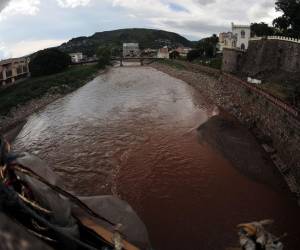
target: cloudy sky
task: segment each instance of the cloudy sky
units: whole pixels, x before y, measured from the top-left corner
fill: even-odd
[[[263,22],[271,23],[274,18],[280,14],[275,12],[274,5],[275,0],[0,0],[0,59],[25,55],[46,47],[58,45],[74,37],[91,35],[95,32],[122,28],[135,27],[157,28],[176,32],[192,40],[198,40],[203,37],[216,33],[229,30],[231,22],[246,24],[252,22]]]

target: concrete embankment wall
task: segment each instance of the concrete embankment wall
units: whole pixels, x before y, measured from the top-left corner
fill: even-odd
[[[245,125],[249,127],[256,127],[265,135],[272,138],[274,147],[278,150],[278,154],[291,169],[298,182],[300,182],[300,115],[298,111],[276,98],[256,87],[233,76],[216,70],[208,69],[205,67],[186,64],[190,70],[182,70],[172,69],[167,66],[157,64],[155,67],[194,86],[196,88],[216,104],[223,108],[234,116]]]

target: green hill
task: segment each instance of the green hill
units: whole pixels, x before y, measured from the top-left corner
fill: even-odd
[[[122,44],[128,42],[134,42],[139,43],[141,49],[148,48],[159,48],[165,46],[174,47],[181,46],[192,47],[194,43],[175,33],[161,30],[147,29],[141,29],[135,28],[133,29],[123,29],[111,31],[98,32],[93,35],[89,37],[80,37],[72,39],[66,43],[62,44],[59,48],[61,50],[68,53],[77,52],[82,52],[90,56],[91,55],[95,54],[96,49],[100,46],[110,46],[114,48],[121,48]]]

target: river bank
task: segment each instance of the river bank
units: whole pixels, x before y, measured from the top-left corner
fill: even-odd
[[[104,71],[98,71],[97,65],[89,65],[87,66],[77,66],[69,68],[67,71],[49,76],[34,78],[30,78],[16,85],[10,87],[0,92],[0,134],[3,134],[23,123],[26,119],[29,116],[56,100],[68,94],[82,86]]]
[[[206,98],[208,102],[214,103],[239,120],[243,125],[247,127],[260,143],[262,147],[269,155],[275,165],[282,175],[294,197],[298,200],[300,206],[300,187],[299,183],[300,173],[300,164],[298,160],[299,154],[299,121],[292,116],[286,113],[268,100],[246,88],[240,84],[236,84],[233,80],[229,80],[223,77],[222,72],[217,70],[202,66],[180,61],[164,61],[151,64],[152,67],[169,75],[182,80],[193,86]]]

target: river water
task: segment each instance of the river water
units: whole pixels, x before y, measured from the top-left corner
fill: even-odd
[[[95,79],[80,89],[49,105],[44,109],[31,116],[16,140],[14,147],[18,150],[23,150],[33,153],[46,160],[49,164],[65,181],[67,189],[79,195],[90,195],[115,194],[128,201],[138,213],[147,226],[154,249],[160,250],[191,249],[224,249],[238,244],[235,226],[239,223],[269,218],[275,219],[276,223],[273,229],[275,233],[289,233],[286,243],[290,249],[299,249],[300,244],[299,233],[299,209],[283,192],[275,191],[270,187],[253,181],[242,175],[225,159],[216,151],[205,144],[199,143],[196,128],[213,115],[216,109],[213,105],[207,103],[195,89],[183,82],[149,67],[117,67]]]

